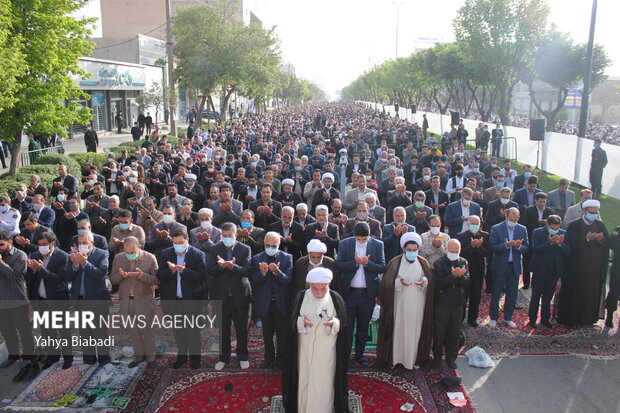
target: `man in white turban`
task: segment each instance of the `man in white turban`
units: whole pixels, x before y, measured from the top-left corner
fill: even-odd
[[[340,192],[333,186],[335,179],[334,175],[330,172],[326,172],[321,176],[322,188],[315,192],[311,203],[312,207],[311,212],[314,215],[315,210],[318,205],[326,205],[331,213],[331,205],[334,199],[340,199]]]
[[[283,204],[281,206],[289,206],[295,209],[298,204],[303,202],[301,196],[297,193],[292,190],[295,186],[295,180],[288,178],[283,180],[281,185],[282,191],[281,193],[277,195],[276,200]]]
[[[336,292],[331,290],[329,286],[333,279],[333,272],[326,268],[318,267],[308,272],[306,280],[310,288],[298,293],[294,302],[290,322],[291,346],[290,357],[284,365],[282,383],[284,408],[287,413],[307,413],[326,412],[344,413],[348,412],[348,389],[347,382],[348,348],[351,344],[349,326],[344,299]]]
[[[325,255],[327,251],[327,246],[318,239],[311,239],[307,245],[308,255],[302,257],[295,262],[293,272],[293,278],[291,284],[291,297],[295,297],[298,292],[309,288],[306,278],[308,274],[312,269],[321,267],[329,269],[333,273],[333,278],[330,284],[330,290],[339,291],[339,274],[337,270],[337,266],[335,260]]]

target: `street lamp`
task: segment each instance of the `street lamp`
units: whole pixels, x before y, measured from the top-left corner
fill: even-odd
[[[396,26],[395,47],[395,57],[397,60],[398,56],[398,46],[399,26],[399,9],[402,4],[403,4],[404,0],[392,0],[392,4],[396,6]]]

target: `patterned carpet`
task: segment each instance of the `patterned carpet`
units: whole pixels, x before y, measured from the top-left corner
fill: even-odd
[[[278,370],[263,370],[258,368],[262,358],[251,356],[251,369],[247,371],[240,370],[233,357],[230,367],[218,372],[212,368],[217,360],[215,356],[203,358],[203,368],[196,370],[185,368],[174,370],[170,367],[175,358],[168,355],[158,360],[160,365],[157,369],[144,371],[129,396],[131,400],[124,412],[155,412],[174,411],[267,413],[271,411],[272,398],[281,394],[281,376]],[[380,413],[398,411],[404,403],[411,403],[414,407],[414,412],[474,412],[470,404],[462,408],[455,408],[450,405],[446,394],[448,390],[441,383],[441,375],[454,375],[445,365],[442,371],[428,371],[399,369],[387,371],[378,370],[373,368],[352,368],[349,373],[349,389],[361,398],[364,413]]]

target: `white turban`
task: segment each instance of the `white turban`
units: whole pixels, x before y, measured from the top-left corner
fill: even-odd
[[[347,152],[347,149],[343,148],[339,150],[339,153],[344,154],[348,153]]]
[[[197,180],[197,176],[194,174],[190,173],[186,173],[185,176],[185,180],[191,179],[193,180]]]
[[[401,248],[404,248],[407,242],[412,242],[416,243],[420,248],[422,244],[422,242],[421,238],[417,233],[413,232],[407,232],[401,236],[400,243]]]
[[[591,207],[601,208],[600,207],[600,202],[597,200],[589,199],[583,203],[583,208],[585,209]]]
[[[322,175],[322,181],[329,178],[330,179],[331,179],[333,183],[334,179],[334,175],[331,173],[327,172]]]
[[[333,275],[332,271],[326,268],[321,267],[317,267],[309,271],[306,278],[306,282],[310,284],[315,283],[325,284],[329,284],[333,279]]]
[[[307,248],[308,253],[312,252],[316,252],[325,253],[327,252],[327,248],[325,244],[319,240],[317,239],[313,239],[308,243]]]
[[[294,186],[295,184],[294,180],[293,180],[289,178],[282,180],[282,185],[287,185]]]

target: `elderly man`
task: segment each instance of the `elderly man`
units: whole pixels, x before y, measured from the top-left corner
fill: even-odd
[[[606,228],[598,218],[600,207],[600,202],[596,200],[588,200],[583,203],[583,209],[584,213],[581,219],[571,222],[566,231],[566,241],[572,253],[568,257],[566,274],[563,278],[559,298],[558,321],[563,324],[568,325],[582,324],[591,325],[599,320],[600,301],[605,289],[609,256],[609,236]]]
[[[441,221],[440,217],[436,215],[432,215],[429,219],[429,231],[421,234],[422,244],[420,250],[420,255],[426,259],[429,263],[432,266],[437,259],[441,258],[446,253],[447,247],[447,241],[451,238],[448,234],[441,232]]]
[[[330,289],[329,285],[333,278],[332,272],[325,268],[314,268],[308,274],[306,280],[311,288],[299,292],[295,298],[292,308],[292,320],[287,324],[293,328],[288,332],[291,336],[291,350],[284,365],[282,379],[283,401],[286,412],[297,413],[325,412],[344,413],[348,411],[348,400],[347,371],[351,332],[344,300],[338,293]]]
[[[422,191],[417,191],[414,195],[414,203],[406,208],[405,209],[407,217],[407,223],[415,227],[418,234],[421,234],[429,230],[429,226],[428,222],[434,211],[429,206],[425,205],[426,197],[426,193]]]
[[[399,206],[406,208],[412,204],[412,195],[411,191],[406,190],[405,181],[405,177],[396,177],[394,181],[395,185],[395,189],[388,191],[387,196],[387,213],[386,220],[390,222],[393,218],[392,214],[394,209]]]
[[[316,222],[307,226],[304,235],[305,243],[309,243],[311,239],[318,239],[327,245],[327,256],[333,258],[335,257],[335,253],[338,247],[340,239],[339,229],[337,225],[329,222],[328,219],[328,207],[325,205],[318,205],[315,211],[316,218]]]
[[[323,186],[322,190],[319,190],[314,193],[311,204],[313,214],[318,205],[326,205],[330,211],[334,199],[339,199],[341,196],[340,191],[333,187],[335,178],[334,179],[334,174],[330,172],[327,172],[322,175],[322,182]]]
[[[55,220],[55,212],[50,208],[46,204],[46,198],[42,195],[38,194],[33,196],[32,202],[31,204],[33,212],[37,216],[38,221],[41,225],[51,229]]]
[[[587,201],[591,199],[593,194],[590,189],[583,189],[580,193],[580,202],[568,208],[564,217],[562,224],[562,229],[567,229],[569,223],[581,218],[583,215],[583,204]],[[599,213],[597,219],[602,222],[602,220]]]
[[[120,206],[120,198],[116,195],[111,195],[108,201],[108,209],[98,208],[92,209],[89,219],[92,224],[93,232],[106,238],[106,241],[110,236],[112,227],[118,223],[117,214],[121,211]]]
[[[518,208],[518,204],[510,199],[511,198],[512,190],[507,187],[502,187],[499,192],[499,198],[489,203],[485,213],[484,221],[485,227],[489,230],[495,225],[505,221],[507,211],[511,208]]]
[[[308,205],[304,203],[299,203],[296,208],[296,215],[293,220],[298,223],[302,226],[305,232],[306,227],[311,224],[316,222],[316,220],[313,216],[309,214],[309,210]]]
[[[215,244],[221,241],[221,230],[218,228],[212,225],[213,211],[208,208],[203,208],[198,211],[198,216],[200,223],[200,225],[190,231],[190,244],[196,248],[197,248],[208,254],[210,247]]]
[[[368,205],[363,201],[358,203],[356,207],[357,212],[355,218],[351,218],[346,221],[344,229],[344,234],[342,238],[343,239],[350,237],[353,235],[354,228],[356,224],[360,222],[364,222],[368,224],[371,231],[371,236],[377,239],[382,239],[382,233],[381,224],[375,219],[369,216],[368,211]]]
[[[132,223],[131,213],[127,210],[119,211],[118,218],[118,224],[112,228],[109,245],[110,255],[114,256],[123,250],[123,244],[125,239],[130,236],[134,237],[139,241],[140,248],[144,248],[145,242],[145,237],[144,230],[139,226]]]
[[[301,258],[294,263],[293,274],[291,285],[291,292],[293,297],[299,292],[309,287],[306,281],[306,277],[309,271],[317,267],[323,267],[329,269],[335,275],[330,284],[330,288],[335,291],[339,291],[339,280],[336,262],[334,259],[327,256],[328,247],[318,239],[311,239],[307,245],[308,255]]]
[[[78,241],[78,236],[85,232],[92,232],[91,225],[88,219],[81,219],[77,224],[77,235],[75,235],[71,238],[70,243],[67,247],[67,249],[77,249]],[[94,246],[101,249],[108,250],[109,246],[106,238],[100,235],[93,233],[94,242]]]
[[[369,193],[365,195],[365,200],[368,206],[369,212],[369,217],[373,218],[379,222],[381,226],[385,225],[386,221],[386,212],[385,208],[381,207],[382,206],[377,205],[377,198],[375,193]]]
[[[303,201],[299,193],[293,192],[293,189],[295,185],[295,180],[289,178],[282,180],[282,192],[275,198],[284,206],[289,206],[295,208],[297,204],[303,202]]]
[[[204,204],[206,199],[206,195],[204,190],[202,186],[197,184],[197,176],[192,173],[187,173],[185,176],[185,182],[183,195],[193,201],[194,209],[195,213]]]
[[[286,206],[282,208],[280,220],[274,223],[269,226],[269,231],[278,233],[280,236],[279,248],[283,251],[292,255],[294,262],[303,255],[304,235],[304,228],[298,223],[293,221],[294,211],[291,206]]]
[[[135,356],[133,361],[127,367],[132,368],[145,361],[150,369],[157,368],[154,333],[150,327],[156,311],[155,296],[155,286],[159,283],[156,274],[159,267],[155,256],[143,250],[138,238],[128,235],[122,244],[123,252],[115,255],[110,276],[112,284],[119,285],[120,313],[132,317],[143,317],[147,327],[139,328],[137,325],[129,328],[129,333]]]
[[[367,193],[376,193],[373,190],[366,187],[366,178],[364,175],[360,175],[357,179],[357,187],[350,190],[346,193],[343,203],[344,210],[350,218],[355,217],[357,212],[357,204],[364,202],[365,204],[365,197]]]
[[[512,320],[517,298],[519,278],[523,271],[522,259],[529,249],[529,244],[526,227],[518,223],[520,214],[518,208],[509,208],[506,213],[506,221],[492,226],[489,241],[489,247],[493,254],[491,267],[492,273],[492,293],[490,307],[490,318],[489,327],[494,328],[499,317],[499,302],[502,291],[506,292],[504,308],[504,318],[506,325],[510,328],[516,328],[516,324]]]
[[[401,207],[396,207],[393,212],[394,220],[391,224],[386,224],[383,228],[383,242],[385,247],[386,263],[388,263],[395,257],[402,253],[402,248],[400,244],[403,235],[410,232],[416,232],[416,228],[412,225],[409,225],[405,220],[406,215],[405,208]]]
[[[175,221],[176,214],[173,205],[166,205],[163,209],[162,221],[152,227],[151,236],[152,241],[147,244],[145,248],[148,251],[159,257],[159,252],[167,248],[172,247],[172,240],[170,235],[173,230],[179,228],[187,229],[184,225]]]
[[[262,329],[265,348],[265,358],[260,367],[268,368],[274,365],[279,366],[288,347],[286,326],[290,297],[290,285],[292,278],[292,255],[279,250],[281,238],[279,233],[271,231],[265,235],[265,250],[251,259],[251,279],[253,298],[253,305],[262,322]],[[273,339],[275,332],[277,336],[277,354]]]
[[[467,260],[460,257],[461,245],[459,241],[451,238],[448,242],[446,254],[434,263],[433,268],[436,283],[434,309],[433,344],[433,360],[432,367],[436,369],[440,367],[444,352],[444,342],[445,348],[446,362],[451,369],[457,369],[456,360],[458,353],[458,345],[463,317],[463,309],[466,303],[470,280]]]
[[[48,199],[48,190],[46,186],[42,184],[39,175],[31,175],[30,180],[30,184],[26,191],[28,195],[34,198],[35,195],[42,195],[44,199]]]
[[[66,166],[62,164],[58,166],[58,172],[59,176],[53,179],[52,188],[50,194],[53,197],[55,197],[60,189],[64,189],[66,194],[69,196],[75,195],[78,189],[78,181],[74,176],[70,175]]]

